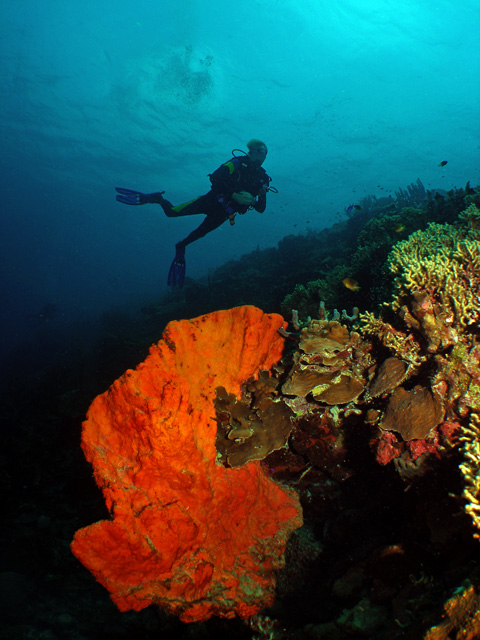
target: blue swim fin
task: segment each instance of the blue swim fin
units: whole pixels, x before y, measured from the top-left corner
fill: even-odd
[[[177,245],[176,250],[176,255],[170,267],[168,275],[167,284],[172,287],[177,286],[182,289],[184,283],[186,266],[185,257],[185,248]]]
[[[138,191],[123,188],[115,187],[116,190],[119,195],[116,196],[116,200],[119,202],[130,205],[141,205],[146,203],[146,195]]]
[[[130,205],[141,205],[149,203],[156,203],[160,204],[163,200],[162,195],[166,192],[164,191],[155,193],[147,194],[137,191],[125,188],[115,187],[118,194],[115,199],[119,202]]]

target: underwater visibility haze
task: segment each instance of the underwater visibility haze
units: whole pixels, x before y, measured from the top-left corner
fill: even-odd
[[[2,256],[3,272],[2,335],[9,346],[32,333],[32,318],[47,304],[55,304],[57,327],[78,319],[93,318],[115,305],[133,305],[165,291],[167,269],[174,255],[174,244],[198,224],[200,218],[166,219],[158,204],[129,209],[115,202],[115,185],[147,192],[166,190],[166,197],[177,205],[209,191],[208,175],[253,137],[266,141],[270,151],[264,166],[280,193],[269,196],[265,214],[247,213],[232,229],[226,224],[188,248],[187,276],[203,276],[223,262],[257,248],[273,247],[285,235],[327,227],[342,217],[345,208],[367,195],[385,196],[420,178],[427,189],[448,189],[478,180],[479,140],[479,8],[476,0],[425,3],[414,1],[341,0],[329,3],[250,0],[229,7],[217,0],[208,3],[208,12],[199,0],[180,0],[176,3],[150,2],[24,1],[2,3],[0,47],[3,73],[0,128],[2,153]]]

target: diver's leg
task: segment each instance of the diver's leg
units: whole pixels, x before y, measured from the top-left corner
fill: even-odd
[[[208,212],[202,223],[183,240],[176,244],[176,254],[169,271],[167,282],[169,286],[177,286],[182,287],[184,282],[186,266],[185,257],[185,247],[218,227],[227,219],[227,215],[225,211],[218,206],[213,206]],[[192,203],[187,203],[187,209],[190,209],[188,213],[178,213],[178,215],[190,215],[201,212],[190,210],[196,206]]]
[[[206,212],[205,196],[200,196],[191,201],[175,206],[159,194],[159,197],[157,201],[161,206],[167,217],[178,217],[198,214]]]
[[[220,226],[227,218],[225,211],[216,211],[214,212],[210,212],[199,226],[193,231],[183,240],[176,244],[176,248],[184,248],[188,245],[203,237],[207,234]]]

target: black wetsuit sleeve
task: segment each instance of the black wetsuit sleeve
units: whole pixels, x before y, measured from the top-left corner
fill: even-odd
[[[265,192],[258,195],[254,208],[257,212],[262,213],[265,211],[266,205],[266,194]]]
[[[210,175],[210,179],[212,186],[212,191],[216,194],[225,196],[230,198],[238,183],[238,168],[234,167],[231,161],[219,167],[214,173]]]

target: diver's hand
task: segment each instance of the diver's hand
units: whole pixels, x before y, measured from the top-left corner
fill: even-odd
[[[115,187],[116,190],[119,195],[116,196],[116,200],[122,203],[130,205],[141,205],[149,203],[159,203],[162,199],[162,195],[164,192],[145,194],[138,191],[123,188]]]
[[[239,191],[241,192],[233,193],[232,195],[232,199],[236,201],[238,204],[245,205],[253,205],[255,202],[255,197],[251,194],[249,192],[243,191]]]

